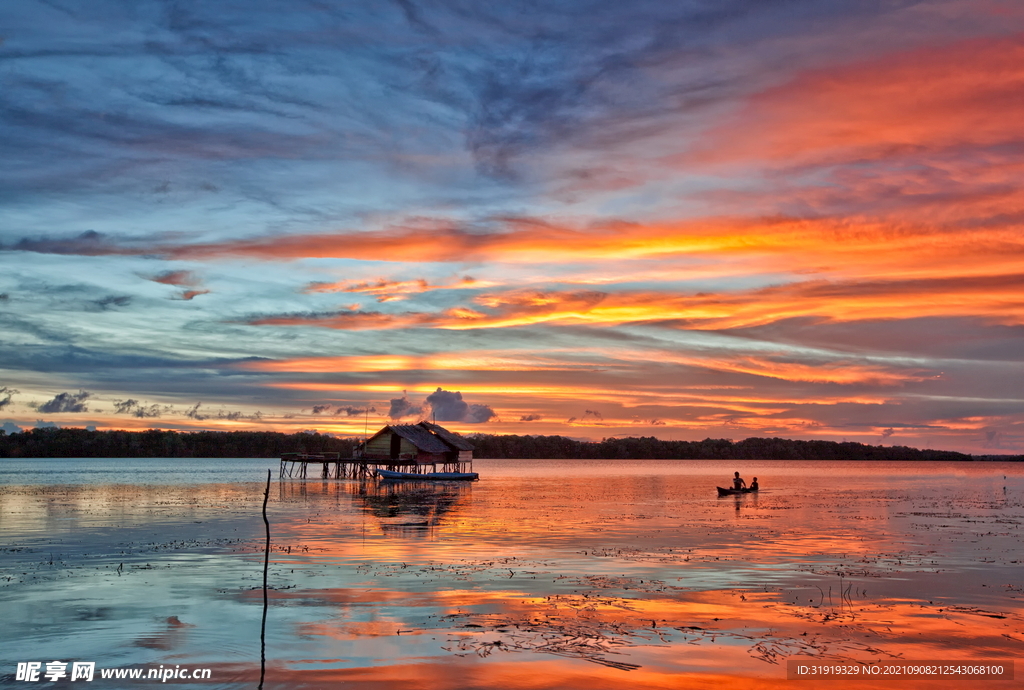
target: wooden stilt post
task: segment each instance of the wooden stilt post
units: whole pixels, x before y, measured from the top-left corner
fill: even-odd
[[[266,510],[269,497],[271,474],[271,470],[268,469],[268,475],[262,510],[262,515],[266,531],[265,558],[263,572],[263,605],[261,631],[261,672],[258,690],[262,690],[265,678],[265,635],[268,605],[268,572],[270,548],[270,528]]]

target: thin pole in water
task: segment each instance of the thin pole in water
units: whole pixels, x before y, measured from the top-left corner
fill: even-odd
[[[268,573],[270,546],[270,528],[266,510],[269,496],[271,477],[271,470],[268,469],[268,474],[262,510],[262,514],[266,532],[265,557],[263,573],[263,607],[261,631],[261,675],[258,690],[262,690],[265,676],[265,634],[268,606]]]

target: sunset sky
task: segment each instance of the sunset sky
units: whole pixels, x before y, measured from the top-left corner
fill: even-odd
[[[317,430],[345,435],[428,417],[464,433],[558,434],[591,440],[626,435],[688,440],[761,436],[842,440],[990,453],[1024,453],[1024,4],[1015,0],[682,0],[678,2],[208,2],[13,0],[0,6],[0,422],[7,431],[50,425],[113,428]]]

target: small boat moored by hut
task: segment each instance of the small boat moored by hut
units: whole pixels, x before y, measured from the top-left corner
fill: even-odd
[[[375,473],[379,479],[387,481],[399,481],[403,480],[420,481],[426,480],[435,481],[473,481],[479,478],[478,472],[438,472],[412,473],[377,469]]]

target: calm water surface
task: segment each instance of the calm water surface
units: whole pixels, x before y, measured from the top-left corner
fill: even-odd
[[[98,668],[210,667],[212,678],[203,687],[254,687],[259,680],[263,550],[262,493],[267,467],[275,469],[268,511],[272,528],[266,681],[267,688],[571,688],[788,687],[785,659],[854,660],[1024,659],[1024,548],[1024,467],[1018,464],[635,461],[476,461],[477,484],[391,485],[354,481],[276,480],[277,460],[110,459],[74,460],[0,460],[0,685],[33,687],[14,678],[17,661],[95,661]],[[718,498],[713,490],[737,471],[760,479],[760,495]],[[878,680],[843,687],[967,687],[961,682]],[[975,681],[970,687],[1022,687],[1018,681]],[[96,677],[94,687],[119,686]]]

